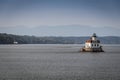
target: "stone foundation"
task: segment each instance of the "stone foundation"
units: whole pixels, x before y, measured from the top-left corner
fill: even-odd
[[[105,52],[101,49],[103,48],[82,48],[81,51],[84,52]]]

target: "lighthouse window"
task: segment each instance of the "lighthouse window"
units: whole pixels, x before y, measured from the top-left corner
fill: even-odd
[[[99,44],[96,45],[99,46]]]
[[[96,44],[95,45],[96,47]]]
[[[92,45],[93,47],[93,44]]]

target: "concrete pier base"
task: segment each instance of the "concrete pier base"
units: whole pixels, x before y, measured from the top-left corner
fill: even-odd
[[[83,48],[79,51],[84,52],[105,52],[101,49],[103,48]]]

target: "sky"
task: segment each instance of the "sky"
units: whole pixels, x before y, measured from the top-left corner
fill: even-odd
[[[46,36],[88,36],[94,33],[96,33],[101,36],[119,36],[120,32],[120,0],[0,0],[0,33],[6,33],[23,35],[27,35]]]

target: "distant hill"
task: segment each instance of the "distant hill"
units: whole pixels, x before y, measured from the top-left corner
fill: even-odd
[[[20,44],[84,44],[86,40],[90,38],[91,37],[84,36],[86,37],[40,37],[32,36],[22,35],[24,36],[18,35],[8,34],[4,33],[0,33],[0,44],[13,44],[14,41],[18,42]],[[98,37],[98,38],[101,42],[103,44],[120,44],[120,37],[116,36],[107,36],[103,37]]]

